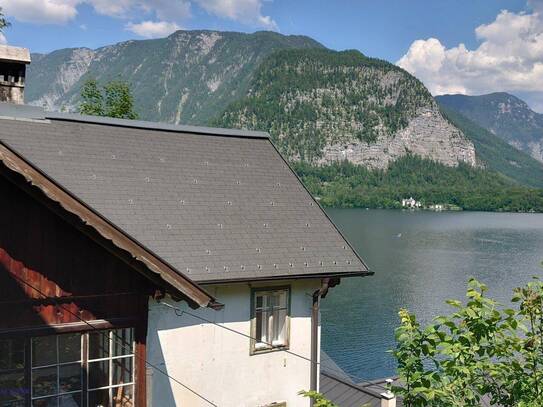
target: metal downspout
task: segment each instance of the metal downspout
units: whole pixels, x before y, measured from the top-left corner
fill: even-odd
[[[321,287],[313,293],[312,298],[311,332],[311,361],[310,384],[310,390],[317,391],[318,376],[319,372],[318,364],[319,348],[320,348],[318,331],[319,323],[319,309],[321,297],[325,297],[329,288],[330,278],[326,278],[322,280]],[[310,406],[313,406],[314,402],[312,398]]]

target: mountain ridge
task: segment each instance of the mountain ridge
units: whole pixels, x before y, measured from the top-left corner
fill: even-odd
[[[86,48],[75,48],[58,50],[48,54],[37,54],[29,67],[27,83],[27,100],[32,104],[43,105],[52,110],[66,109],[75,111],[79,101],[79,93],[84,81],[92,77],[103,83],[120,77],[131,85],[139,115],[146,120],[191,124],[207,123],[216,111],[220,111],[244,91],[254,69],[260,61],[276,49],[292,47],[324,47],[320,43],[306,36],[285,36],[277,33],[262,31],[251,34],[207,30],[179,31],[164,38],[147,40],[131,40],[94,49]]]
[[[266,58],[256,71],[245,96],[232,104],[212,123],[219,126],[244,128],[269,131],[274,141],[289,159],[306,161],[316,164],[328,164],[335,161],[345,160],[371,168],[385,169],[389,163],[408,154],[415,154],[453,167],[463,161],[473,166],[477,165],[473,144],[457,129],[443,118],[435,101],[422,83],[403,69],[386,61],[368,57],[356,50],[338,51],[323,49],[290,49],[275,52]]]
[[[527,103],[515,96],[505,92],[495,92],[488,94],[475,96],[461,95],[457,94],[436,96],[436,100],[442,105],[461,114],[478,125],[484,128],[516,148],[527,153],[537,160],[543,163],[543,115],[532,110]]]

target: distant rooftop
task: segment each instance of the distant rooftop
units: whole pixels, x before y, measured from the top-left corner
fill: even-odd
[[[5,45],[0,45],[0,60],[3,61],[21,62],[27,64],[31,62],[30,53],[29,49],[25,48],[16,47]]]
[[[175,125],[46,112],[35,107],[0,104],[0,142],[30,163],[59,186],[162,259],[179,272],[200,283],[210,283],[310,277],[368,275],[367,267],[308,192],[272,144],[267,133],[237,130]]]

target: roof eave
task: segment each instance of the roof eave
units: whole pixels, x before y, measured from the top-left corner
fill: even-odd
[[[269,139],[269,135],[267,132],[237,129],[230,129],[199,126],[174,124],[136,120],[120,119],[116,118],[69,113],[53,112],[43,112],[43,119],[87,123],[123,127],[151,130],[167,131],[179,133],[188,133],[201,135],[224,136],[250,138]]]
[[[333,273],[320,273],[304,274],[282,275],[254,277],[246,277],[222,279],[202,280],[197,280],[198,284],[205,285],[212,285],[236,283],[260,282],[271,281],[281,281],[290,280],[311,279],[334,278],[366,277],[374,275],[373,271],[364,270],[366,271],[339,272]]]
[[[40,189],[48,199],[58,203],[64,210],[75,215],[85,224],[91,227],[104,238],[111,241],[115,246],[129,253],[132,257],[145,265],[147,269],[156,274],[169,286],[178,291],[176,294],[182,297],[186,297],[199,306],[217,309],[221,306],[214,297],[209,294],[195,282],[185,276],[156,255],[144,247],[131,237],[90,208],[59,185],[10,147],[3,142],[0,142],[0,160],[8,169],[23,176],[28,183]]]

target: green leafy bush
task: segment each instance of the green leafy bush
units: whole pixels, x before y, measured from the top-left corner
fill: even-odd
[[[524,287],[515,289],[512,301],[518,304],[517,308],[503,308],[495,301],[486,296],[487,287],[472,278],[468,285],[466,304],[456,300],[447,301],[454,309],[453,314],[436,318],[434,322],[425,328],[421,327],[414,316],[404,309],[399,312],[401,324],[396,331],[397,348],[393,353],[397,360],[400,379],[403,385],[393,390],[404,398],[404,405],[410,407],[480,407],[482,398],[489,397],[491,404],[507,407],[543,406],[543,282],[536,278]]]

